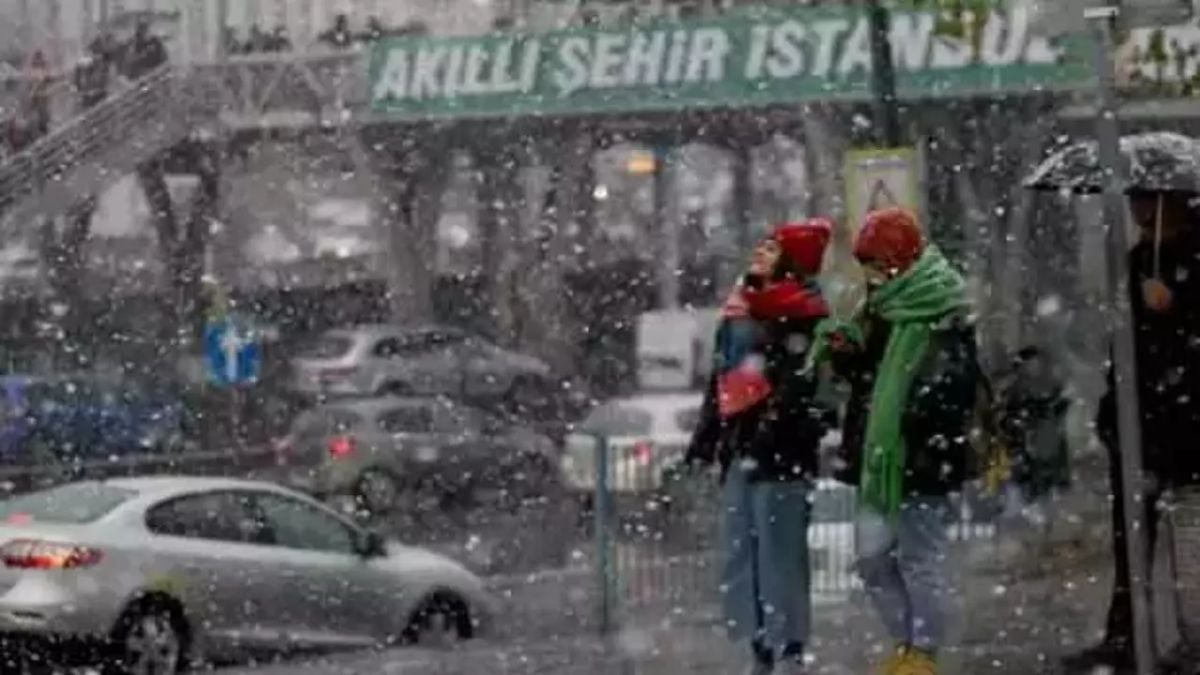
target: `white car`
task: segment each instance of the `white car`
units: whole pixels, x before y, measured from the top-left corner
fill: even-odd
[[[0,501],[0,657],[17,659],[23,653],[73,665],[105,665],[105,672],[175,674],[190,662],[219,661],[244,655],[294,650],[385,646],[397,642],[470,638],[486,628],[495,609],[480,579],[448,558],[380,538],[309,498],[268,483],[218,478],[154,477],[73,483]]]
[[[597,474],[597,452],[602,443],[607,445],[606,461],[609,490],[615,494],[632,494],[653,492],[663,488],[664,473],[682,459],[698,419],[703,399],[700,393],[648,393],[607,401],[594,409],[567,435],[561,466],[564,483],[570,490],[589,493],[595,490]]]

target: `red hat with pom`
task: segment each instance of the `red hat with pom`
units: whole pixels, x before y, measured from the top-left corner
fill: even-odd
[[[820,273],[825,252],[832,235],[833,223],[826,218],[814,218],[796,223],[789,223],[777,226],[770,237],[778,243],[783,252],[794,264],[799,272],[806,276],[813,276]]]
[[[902,208],[888,208],[870,212],[866,216],[854,243],[854,256],[862,262],[874,261],[903,272],[913,265],[920,257],[925,247],[925,240],[918,221],[910,211]]]

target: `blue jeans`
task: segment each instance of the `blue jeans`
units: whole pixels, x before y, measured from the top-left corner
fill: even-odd
[[[723,531],[724,555],[721,583],[725,614],[731,638],[735,640],[751,639],[777,658],[809,641],[811,621],[810,575],[807,535],[809,508],[807,482],[748,482],[746,471],[735,464],[728,472],[723,488]]]
[[[948,543],[947,527],[950,510],[947,498],[923,498],[906,499],[895,519],[889,519],[868,507],[862,507],[856,521],[857,570],[890,636],[897,642],[934,652],[942,645],[945,636],[949,581],[946,559]]]

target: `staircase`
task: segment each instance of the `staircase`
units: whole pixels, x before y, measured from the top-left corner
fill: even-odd
[[[200,125],[212,120],[218,112],[217,97],[211,94],[192,70],[165,65],[89,110],[51,131],[48,135],[0,166],[0,243],[29,236],[42,218],[55,218],[69,212],[82,201],[97,195],[147,160],[184,139]]]

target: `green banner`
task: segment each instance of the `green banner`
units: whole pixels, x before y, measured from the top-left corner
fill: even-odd
[[[870,75],[869,23],[861,10],[845,7],[776,7],[747,9],[706,20],[646,24],[625,29],[576,29],[525,35],[497,34],[479,37],[401,38],[385,40],[374,46],[369,70],[373,110],[397,117],[465,117],[671,110],[690,107],[745,107],[819,100],[852,100],[868,96]],[[894,11],[891,30],[900,95],[906,98],[964,96],[1022,90],[1075,88],[1090,81],[1081,43],[1069,41],[1053,46],[1032,34],[1029,14],[1023,7],[992,15],[976,40],[938,36],[934,14]]]

